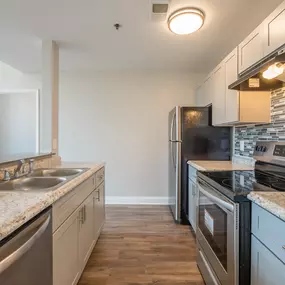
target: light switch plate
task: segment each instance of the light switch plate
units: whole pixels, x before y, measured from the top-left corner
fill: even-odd
[[[240,151],[244,151],[244,141],[240,141]]]

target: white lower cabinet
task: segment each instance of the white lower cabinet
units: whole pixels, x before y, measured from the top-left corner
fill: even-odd
[[[60,226],[55,222],[53,237],[53,285],[76,285],[82,273],[91,254],[99,236],[105,220],[105,207],[104,174],[104,170],[101,169],[93,176],[78,186],[69,194],[58,201],[53,206],[53,218],[57,221],[62,221]],[[95,178],[100,173],[100,182],[103,181],[96,189]],[[74,211],[70,216],[70,211],[67,210],[71,207]],[[103,172],[103,178],[101,177]],[[77,205],[75,209],[73,207]]]
[[[189,186],[188,200],[189,198],[188,205],[189,209],[188,211],[188,215],[189,221],[195,233],[196,231],[196,220],[197,216],[196,212],[197,202],[197,186],[189,177],[189,181],[188,188]]]
[[[251,285],[279,285],[284,284],[285,276],[285,265],[269,250],[252,234],[252,245],[251,268]]]
[[[95,227],[93,203],[93,195],[91,194],[84,202],[82,206],[82,209],[80,213],[80,218],[79,239],[79,260],[82,270],[83,270],[92,252],[94,245],[94,227]]]
[[[195,232],[196,232],[197,222],[197,211],[198,199],[197,180],[197,169],[196,169],[190,165],[188,167],[188,219],[194,231]]]
[[[79,249],[79,210],[76,210],[54,234],[53,237],[53,285],[72,285],[76,284],[79,279],[80,274],[79,265],[79,259],[78,255]]]
[[[105,183],[103,182],[94,192],[93,196],[94,212],[94,238],[95,242],[96,242],[99,236],[103,225],[105,220]]]

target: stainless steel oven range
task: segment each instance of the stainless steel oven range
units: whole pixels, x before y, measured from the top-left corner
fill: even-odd
[[[256,160],[254,171],[228,171],[206,172],[198,172],[199,201],[197,209],[197,264],[207,285],[250,285],[250,267],[251,245],[251,202],[247,199],[247,195],[252,191],[285,191],[285,143],[279,142],[270,142],[257,142],[254,153],[254,157]]]

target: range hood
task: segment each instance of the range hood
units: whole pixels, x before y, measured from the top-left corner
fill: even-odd
[[[271,66],[275,64],[285,64],[285,45],[283,47],[264,58],[251,68],[245,71],[240,75],[238,80],[231,84],[228,88],[233,90],[246,91],[270,91],[284,87],[285,77],[285,66],[284,69],[284,73],[272,79],[265,79],[263,76],[263,72],[267,70]]]

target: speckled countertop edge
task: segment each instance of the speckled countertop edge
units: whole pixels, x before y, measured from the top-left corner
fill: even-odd
[[[189,160],[187,163],[199,171],[219,171],[244,170],[253,170],[254,168],[253,166],[246,164],[230,161],[193,161]],[[221,166],[217,166],[217,164],[221,164]],[[207,164],[207,166],[204,165]]]
[[[285,193],[283,192],[252,192],[247,196],[249,200],[250,200],[266,210],[284,221],[285,221]]]
[[[72,179],[54,191],[44,192],[0,192],[0,241],[6,237],[28,221],[72,190],[95,173],[101,168],[105,166],[105,163],[91,164],[78,163],[68,164],[64,163],[56,168],[68,167],[85,168],[90,168],[89,170]]]

